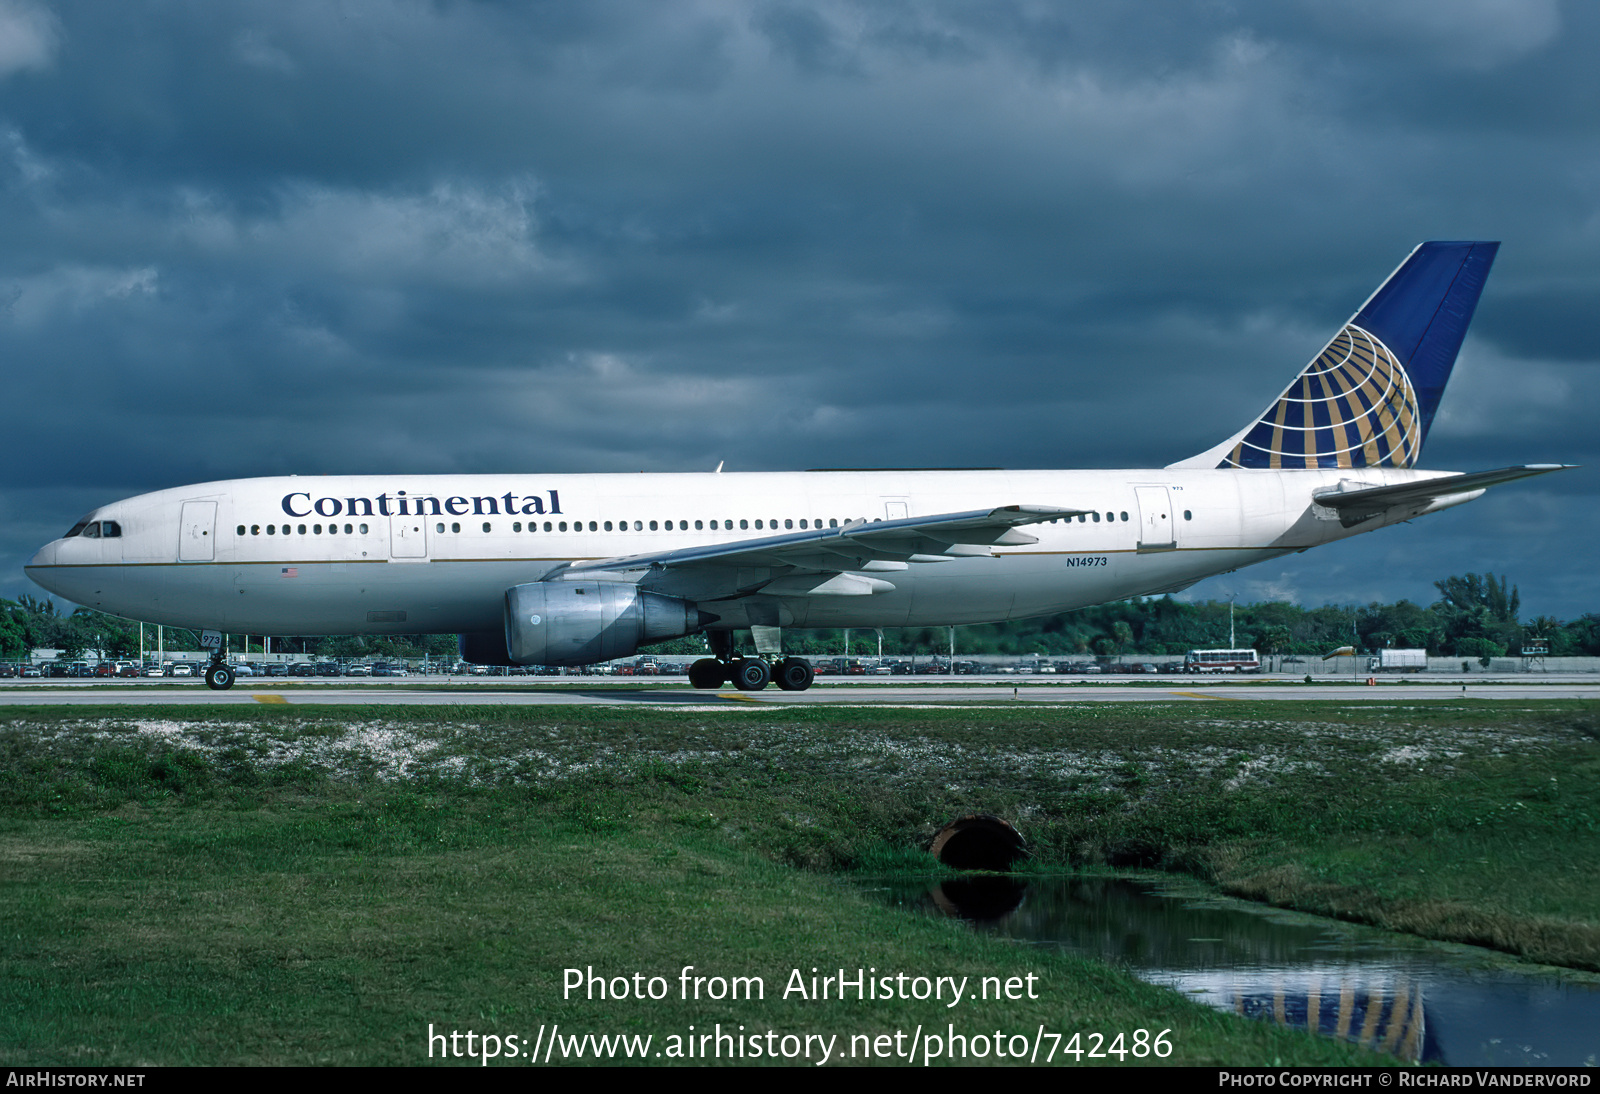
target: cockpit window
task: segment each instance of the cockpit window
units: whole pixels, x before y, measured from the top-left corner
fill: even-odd
[[[119,522],[113,521],[94,521],[86,518],[76,523],[62,538],[119,538],[122,534]]]

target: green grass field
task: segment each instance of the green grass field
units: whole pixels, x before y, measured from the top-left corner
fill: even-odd
[[[835,1038],[829,1062],[902,1062],[914,1030],[971,1035],[1059,1034],[1057,1064],[1073,1035],[1146,1048],[1162,1029],[1173,1052],[1098,1063],[1377,1063],[1358,1048],[1213,1012],[1102,964],[1019,946],[872,905],[836,878],[843,872],[929,871],[923,847],[945,820],[969,811],[1001,814],[1025,833],[1040,872],[1131,866],[1185,873],[1231,892],[1585,969],[1600,969],[1600,893],[1590,879],[1600,845],[1600,711],[1579,702],[1375,704],[1352,702],[942,710],[731,710],[711,712],[601,708],[152,708],[0,711],[0,1054],[17,1064],[429,1063],[428,1030],[493,1035],[498,1048],[530,1048],[541,1030],[654,1037],[644,1063],[670,1062],[710,1031]],[[996,982],[1035,975],[1035,998],[945,1001],[783,998],[793,971],[817,967]],[[565,969],[591,969],[606,977],[660,977],[663,999],[593,999],[563,991]],[[681,999],[681,968],[709,978],[760,977],[765,999]]]

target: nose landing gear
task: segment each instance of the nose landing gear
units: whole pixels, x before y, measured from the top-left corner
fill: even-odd
[[[233,686],[236,676],[234,670],[225,663],[221,633],[211,630],[204,630],[200,636],[201,647],[211,649],[211,656],[203,675],[207,687],[213,690],[228,690]]]
[[[213,661],[205,668],[204,677],[207,687],[213,690],[226,690],[231,688],[235,681],[235,672],[231,667],[219,661]]]

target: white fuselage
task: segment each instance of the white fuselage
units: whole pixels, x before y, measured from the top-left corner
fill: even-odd
[[[1346,479],[1377,487],[1437,476],[1417,470],[1254,471],[1166,469],[1141,471],[864,471],[718,474],[286,477],[220,481],[142,495],[99,508],[90,519],[117,522],[120,536],[58,539],[41,549],[26,569],[38,584],[79,604],[127,618],[188,628],[275,635],[399,634],[497,631],[507,587],[539,580],[562,563],[734,542],[847,523],[960,512],[1016,504],[1088,510],[1093,515],[1027,526],[1037,544],[996,547],[994,557],[956,558],[873,574],[893,587],[870,595],[766,597],[784,627],[885,627],[969,624],[1051,614],[1118,599],[1179,589],[1204,578],[1471,499],[1468,493],[1348,528],[1311,496]],[[748,625],[739,598],[717,606],[720,627]],[[761,581],[764,574],[739,572],[741,585]]]

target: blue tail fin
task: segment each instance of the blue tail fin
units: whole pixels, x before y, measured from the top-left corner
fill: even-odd
[[[1291,469],[1315,468],[1408,467],[1415,466],[1498,247],[1496,242],[1429,242],[1420,244],[1275,403],[1257,421],[1223,445],[1177,466],[1206,466],[1229,467]]]

